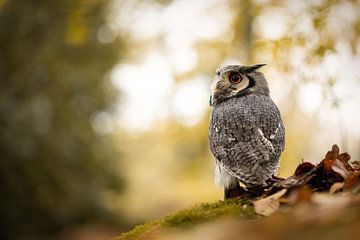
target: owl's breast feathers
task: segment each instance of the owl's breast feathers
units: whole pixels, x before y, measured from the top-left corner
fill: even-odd
[[[209,131],[209,137],[210,147],[217,161],[232,175],[246,183],[257,184],[261,184],[273,174],[274,174],[278,165],[280,155],[284,148],[285,130],[278,109],[269,96],[253,94],[237,98],[231,98],[216,106],[212,109]]]

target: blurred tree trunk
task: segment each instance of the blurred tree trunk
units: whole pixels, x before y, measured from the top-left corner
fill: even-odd
[[[118,157],[109,139],[94,132],[92,122],[98,113],[110,109],[113,101],[114,92],[110,87],[105,76],[119,60],[123,44],[117,37],[110,43],[99,42],[99,28],[106,28],[105,18],[108,1],[96,1],[65,0],[61,1],[6,1],[0,4],[0,137],[0,150],[1,154],[0,169],[0,210],[1,214],[0,227],[0,239],[30,239],[32,235],[51,235],[73,225],[93,221],[102,221],[113,217],[104,204],[103,193],[118,192],[122,189],[122,182],[116,169]]]
[[[253,25],[253,5],[251,0],[242,0],[243,4],[243,12],[244,30],[243,38],[244,44],[245,57],[244,61],[248,63],[252,63],[253,59],[253,52],[252,48],[253,36],[253,29],[252,31]]]

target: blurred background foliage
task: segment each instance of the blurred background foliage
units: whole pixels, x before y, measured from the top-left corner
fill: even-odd
[[[349,151],[353,158],[359,158],[360,115],[357,111],[360,101],[357,91],[359,87],[360,41],[360,1],[315,0],[311,1],[251,0],[168,1],[123,0],[4,1],[0,2],[0,154],[0,205],[2,216],[0,223],[0,239],[37,239],[55,236],[65,239],[101,239],[136,224],[203,201],[221,199],[222,191],[213,185],[213,162],[207,142],[209,84],[217,67],[230,63],[244,64],[267,63],[263,71],[268,78],[274,101],[278,104],[286,124],[286,150],[283,155],[279,172],[281,176],[289,176],[301,160],[321,161],[325,149],[337,142],[342,150]],[[104,234],[76,234],[76,229],[83,226],[104,226],[106,230],[82,230]]]
[[[47,234],[53,234],[69,227],[91,221],[120,221],[115,213],[111,212],[103,199],[108,192],[119,192],[123,189],[122,173],[117,170],[119,154],[110,138],[96,134],[91,125],[101,111],[111,110],[116,93],[110,86],[106,74],[119,60],[123,53],[124,43],[118,38],[110,44],[104,44],[98,41],[98,29],[103,26],[107,3],[103,1],[70,1],[2,1],[0,11],[0,77],[1,81],[0,96],[0,150],[1,154],[0,169],[0,206],[1,210],[0,227],[0,239],[32,239],[39,239],[41,235],[48,239]]]

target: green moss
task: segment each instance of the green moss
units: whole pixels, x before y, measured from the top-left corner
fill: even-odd
[[[165,217],[162,224],[166,227],[177,228],[184,228],[193,226],[197,224],[213,220],[221,216],[233,216],[235,215],[244,218],[251,218],[256,216],[253,209],[250,205],[248,201],[241,200],[235,199],[230,199],[232,200],[220,201],[213,203],[204,203],[196,206],[190,209],[182,210],[172,215]]]
[[[136,227],[132,230],[114,239],[115,240],[133,240],[142,239],[163,230],[170,229],[180,229],[189,228],[201,223],[207,222],[223,216],[237,216],[242,219],[253,219],[258,217],[249,201],[247,200],[232,199],[224,201],[218,201],[214,203],[203,203],[195,206],[195,207],[177,212],[162,219],[152,221]]]

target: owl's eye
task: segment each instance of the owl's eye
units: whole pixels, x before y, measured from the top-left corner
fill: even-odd
[[[242,81],[242,78],[240,74],[238,73],[232,73],[229,75],[229,79],[231,83],[236,83],[234,84],[239,83]]]

